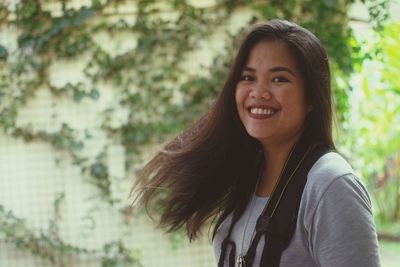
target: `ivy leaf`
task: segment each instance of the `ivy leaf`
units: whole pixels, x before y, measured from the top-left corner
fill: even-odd
[[[81,10],[81,11],[78,16],[74,19],[74,22],[73,22],[75,26],[81,26],[84,20],[87,20],[85,19],[89,18],[95,14],[94,10],[90,8],[84,7]]]
[[[32,17],[40,8],[40,6],[37,2],[33,1],[27,1],[21,5],[22,9],[20,11],[24,19],[28,19]]]
[[[92,0],[92,7],[96,9],[98,9],[102,7],[102,4],[100,0]]]
[[[70,21],[66,18],[61,18],[57,23],[53,24],[52,29],[51,27],[50,33],[51,35],[55,35],[59,33],[64,29],[70,26]]]
[[[0,43],[0,60],[6,60],[8,56],[8,52],[6,48],[2,45]]]
[[[90,92],[89,94],[90,98],[92,98],[94,100],[98,100],[100,95],[99,91],[97,89],[93,88]]]
[[[80,90],[74,90],[73,94],[73,98],[76,102],[80,102],[85,96],[85,92]]]
[[[326,7],[333,8],[338,6],[338,1],[336,0],[323,0],[323,2]]]
[[[84,144],[81,142],[73,142],[70,146],[71,149],[73,150],[77,150],[79,151],[83,149],[84,148]]]
[[[99,180],[106,180],[108,176],[108,168],[104,164],[100,162],[95,162],[90,168],[90,172],[91,176],[92,176]]]

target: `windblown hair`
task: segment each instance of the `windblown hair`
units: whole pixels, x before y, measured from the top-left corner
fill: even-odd
[[[237,113],[235,98],[235,89],[250,51],[258,42],[268,40],[285,42],[294,55],[305,80],[305,98],[314,109],[306,116],[305,130],[313,136],[315,140],[323,143],[334,149],[332,138],[332,118],[330,74],[327,55],[319,39],[309,31],[294,23],[276,19],[253,25],[243,40],[227,79],[213,106],[201,118],[171,141],[148,162],[140,173],[132,191],[138,198],[139,204],[145,206],[150,213],[155,210],[162,211],[159,219],[160,225],[171,231],[185,226],[190,240],[194,239],[202,225],[209,219],[218,219],[219,223],[232,212],[244,209],[247,202],[255,188],[260,166],[264,162],[261,144],[255,139],[248,135]]]

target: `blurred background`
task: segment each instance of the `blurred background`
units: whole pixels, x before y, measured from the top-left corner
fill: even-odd
[[[371,194],[380,243],[383,267],[399,266],[400,258],[400,72],[400,0],[284,0],[280,1],[234,0],[131,0],[0,0],[0,267],[75,266],[127,267],[180,266],[206,267],[216,265],[212,253],[209,229],[205,227],[201,238],[190,245],[181,232],[165,235],[141,210],[132,210],[129,192],[137,171],[162,143],[175,135],[207,109],[222,86],[244,28],[253,22],[277,17],[295,21],[317,34],[327,48],[331,64],[337,119],[335,141],[339,149],[349,160]]]

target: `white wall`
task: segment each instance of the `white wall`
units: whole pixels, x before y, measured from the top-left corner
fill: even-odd
[[[101,96],[97,101],[85,99],[78,103],[68,95],[54,96],[47,87],[37,88],[34,96],[20,109],[16,121],[18,127],[28,128],[35,132],[43,131],[50,133],[58,132],[64,122],[75,130],[78,139],[85,143],[85,147],[81,154],[92,161],[107,144],[107,163],[112,181],[112,197],[120,201],[111,206],[100,199],[98,189],[90,183],[88,177],[80,172],[80,168],[74,165],[68,153],[56,150],[47,142],[35,140],[28,142],[0,133],[0,204],[16,216],[25,220],[27,226],[36,233],[47,232],[50,221],[54,219],[54,202],[60,194],[65,194],[59,205],[61,215],[59,219],[60,235],[63,241],[74,246],[90,249],[101,249],[105,243],[120,240],[136,255],[139,250],[139,258],[145,267],[168,266],[211,266],[215,264],[212,253],[212,248],[205,228],[205,234],[200,240],[192,244],[184,241],[174,249],[168,236],[164,235],[146,216],[129,217],[128,224],[124,223],[124,219],[119,210],[130,205],[129,192],[133,176],[124,170],[125,152],[123,147],[108,137],[100,128],[102,121],[101,113],[110,108],[118,106],[119,96],[112,86],[102,82],[96,86]],[[59,87],[68,83],[75,84],[81,82],[91,89],[91,83],[82,72],[91,56],[90,52],[71,60],[56,60],[49,68],[50,84]],[[182,63],[190,74],[197,75],[200,65],[209,66],[215,53],[222,50],[224,46],[223,27],[209,39],[200,44],[200,49],[187,56],[187,61]],[[41,266],[52,266],[52,264],[24,250],[14,248],[12,245],[0,244],[0,266],[14,267]],[[136,47],[135,34],[123,33],[111,36],[106,32],[100,32],[93,36],[93,40],[113,57]],[[18,32],[16,28],[9,26],[0,29],[1,44],[7,47],[10,55],[8,60],[12,61],[16,51]],[[136,6],[128,3],[116,10],[112,9],[108,11],[110,15],[105,20],[115,20],[124,17],[128,23],[134,23]],[[243,10],[234,15],[227,26],[233,34],[250,18],[251,11]],[[101,266],[98,258],[72,257],[66,260],[66,266]],[[127,110],[121,109],[111,114],[112,125],[117,127],[127,121]],[[60,5],[48,1],[43,7],[55,15],[60,14]],[[75,9],[92,1],[73,1],[68,4]],[[215,1],[191,1],[197,5],[213,6]],[[174,19],[174,12],[168,11],[163,15]],[[126,13],[130,11],[133,15],[119,15],[118,12]],[[85,138],[85,130],[94,136]],[[3,101],[0,106],[8,103]]]

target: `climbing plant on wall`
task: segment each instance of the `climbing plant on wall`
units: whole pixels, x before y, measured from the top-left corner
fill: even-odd
[[[221,87],[227,74],[240,35],[228,31],[231,16],[245,10],[252,13],[252,17],[243,23],[243,27],[253,22],[277,17],[295,21],[316,33],[327,47],[333,72],[335,99],[342,121],[346,120],[348,105],[347,95],[352,88],[347,81],[353,67],[352,58],[352,32],[349,27],[350,18],[346,13],[353,0],[310,1],[288,0],[283,1],[219,0],[211,7],[198,7],[183,0],[152,1],[148,0],[128,1],[92,0],[90,5],[75,8],[66,0],[52,1],[53,10],[49,9],[47,1],[25,0],[13,5],[0,2],[0,27],[15,29],[18,33],[17,49],[12,50],[0,39],[0,129],[4,135],[30,142],[46,142],[58,151],[63,151],[99,191],[100,199],[112,205],[116,202],[110,191],[111,182],[107,161],[107,145],[92,159],[83,154],[87,140],[91,138],[91,131],[100,131],[106,135],[110,143],[116,143],[123,146],[126,160],[125,165],[127,173],[133,173],[142,156],[141,151],[144,146],[161,142],[186,126],[206,110]],[[103,97],[99,88],[105,84],[109,85],[117,97],[114,105],[100,113],[101,123],[98,128],[82,131],[61,121],[57,131],[49,132],[16,124],[20,109],[41,89],[45,89],[55,98],[69,97],[79,105],[87,100],[95,102]],[[36,234],[10,211],[0,208],[0,237],[6,241],[61,266],[63,253],[80,253],[93,255],[97,253],[84,248],[70,247],[52,233]],[[75,61],[86,55],[88,59],[83,69],[85,82],[70,82],[62,86],[53,84],[49,76],[50,68],[55,61]],[[200,71],[195,75],[185,67],[184,62],[190,61],[190,53],[199,49],[203,43],[209,41],[214,34],[219,32],[226,41],[223,48],[215,53],[211,66],[199,66]],[[129,253],[122,243],[105,244],[103,254],[103,266],[122,266],[140,264]],[[135,35],[135,46],[120,53],[111,53],[96,42],[94,36],[103,32],[111,37],[126,33]],[[365,21],[377,27],[387,18],[387,1],[380,2],[363,0],[363,4],[369,8],[371,21]],[[113,113],[127,109],[127,119],[119,125],[113,123]],[[107,251],[116,246],[119,255],[114,258],[107,257]],[[132,6],[134,11],[128,14],[121,10],[121,6]],[[21,230],[28,239],[14,233],[17,228]],[[122,210],[121,217],[127,212],[128,208]]]

